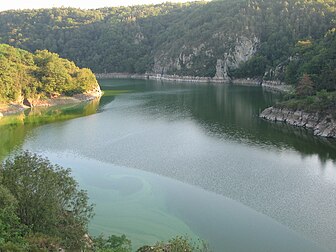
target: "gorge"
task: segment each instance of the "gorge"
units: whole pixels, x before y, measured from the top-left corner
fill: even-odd
[[[334,0],[309,1],[305,0],[225,0],[158,4],[92,9],[60,8],[0,11],[0,71],[0,160],[5,161],[25,150],[45,157],[54,164],[72,168],[72,175],[82,190],[86,190],[96,214],[89,224],[83,223],[83,230],[94,236],[113,235],[122,240],[125,234],[132,242],[133,247],[122,251],[129,252],[143,246],[185,235],[194,240],[206,241],[213,252],[232,251],[252,252],[269,251],[300,251],[323,252],[336,250],[336,200],[336,113],[336,29],[335,24],[336,4]],[[30,233],[24,227],[17,233],[17,219],[8,225],[5,199],[15,207],[16,201],[2,186],[2,164],[0,164],[0,207],[0,229],[1,250],[6,246],[18,245],[25,251]],[[50,245],[58,234],[50,232],[41,235],[34,229],[34,242]],[[10,233],[19,235],[19,240],[12,241]],[[65,215],[70,218],[72,213],[65,205]],[[34,172],[23,176],[34,181]]]

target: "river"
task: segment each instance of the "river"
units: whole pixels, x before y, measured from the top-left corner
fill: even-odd
[[[315,137],[306,130],[282,124],[270,123],[258,118],[258,114],[265,108],[275,103],[281,96],[254,86],[215,85],[179,83],[169,83],[145,80],[101,80],[100,84],[105,92],[100,101],[58,108],[40,110],[0,119],[0,157],[5,157],[18,150],[25,149],[47,156],[51,161],[72,169],[74,177],[79,181],[81,187],[87,190],[94,205],[96,214],[89,227],[91,234],[126,234],[132,241],[134,248],[160,240],[166,240],[177,235],[187,235],[191,238],[206,240],[214,251],[336,251],[336,141]]]

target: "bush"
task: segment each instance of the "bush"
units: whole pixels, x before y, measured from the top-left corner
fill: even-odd
[[[102,234],[98,237],[94,238],[93,243],[93,251],[98,252],[130,252],[132,251],[131,242],[129,239],[127,239],[125,235],[118,236],[112,235],[107,238],[104,238]]]
[[[170,252],[209,252],[210,250],[207,244],[203,241],[201,241],[195,242],[186,237],[178,236],[165,243],[161,242],[157,243],[153,246],[144,246],[138,249],[137,252],[163,252],[161,251]]]
[[[93,215],[93,206],[88,203],[88,197],[86,191],[79,190],[77,182],[70,176],[70,169],[65,169],[57,165],[50,164],[50,161],[35,154],[25,151],[5,161],[0,167],[0,174],[2,185],[7,188],[17,201],[16,214],[19,218],[21,223],[28,228],[30,233],[35,234],[40,233],[39,237],[49,241],[51,237],[59,240],[60,244],[63,248],[76,249],[85,246],[84,236],[87,232],[87,226],[89,221]],[[32,241],[34,235],[27,239]]]

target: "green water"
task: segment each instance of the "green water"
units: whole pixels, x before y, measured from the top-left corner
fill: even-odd
[[[130,80],[105,80],[100,83],[106,94],[100,101],[63,108],[53,109],[0,119],[0,156],[5,156],[18,149],[28,149],[47,156],[53,161],[67,167],[72,167],[74,175],[82,187],[88,190],[91,199],[96,205],[96,215],[90,225],[90,231],[95,234],[104,233],[125,234],[132,239],[134,247],[166,239],[179,234],[187,234],[191,237],[206,239],[215,251],[322,251],[322,247],[333,252],[336,248],[336,141],[314,137],[311,132],[281,124],[269,123],[258,118],[258,113],[281,98],[279,95],[268,92],[259,87],[220,85],[201,85]]]
[[[23,112],[17,114],[4,117],[0,117],[0,160],[2,159],[12,151],[16,149],[20,149],[23,143],[26,136],[30,131],[38,126],[45,124],[73,119],[78,117],[85,116],[96,113],[100,103],[100,99],[97,99],[90,102],[68,105],[52,107],[53,108],[37,108],[30,110],[30,109]]]

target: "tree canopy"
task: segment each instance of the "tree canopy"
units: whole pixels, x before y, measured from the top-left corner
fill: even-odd
[[[248,38],[255,37],[259,40],[254,57],[236,69],[229,69],[231,77],[265,78],[269,80],[278,79],[296,85],[304,73],[310,75],[317,89],[335,90],[335,20],[336,2],[332,0],[281,0],[277,1],[265,0],[224,0],[207,2],[203,1],[188,3],[167,3],[156,5],[104,8],[93,10],[85,10],[70,8],[59,8],[0,12],[0,42],[7,43],[31,51],[47,49],[73,61],[81,67],[88,67],[97,73],[112,72],[125,72],[140,73],[162,71],[155,68],[155,62],[161,62],[164,71],[171,74],[202,76],[214,77],[216,70],[216,60],[231,52],[238,38],[242,36]],[[69,79],[56,73],[66,84]],[[189,64],[183,64],[183,58],[188,58]],[[48,77],[45,81],[52,84],[53,80]],[[283,71],[278,71],[280,65]],[[179,62],[179,67],[174,66]]]
[[[33,54],[24,50],[15,48],[6,44],[0,44],[0,102],[4,103],[14,101],[21,102],[25,99],[32,99],[63,95],[70,95],[87,91],[92,90],[98,86],[97,82],[91,70],[85,68],[83,69],[78,68],[74,63],[68,60],[60,58],[57,53],[52,53],[46,50],[38,50]]]
[[[0,245],[0,249],[7,246],[10,243],[19,244],[19,247],[28,249],[30,244],[39,248],[49,248],[58,249],[57,245],[64,248],[73,249],[81,248],[85,246],[85,242],[84,237],[87,232],[87,226],[89,221],[93,215],[93,207],[88,201],[88,197],[86,191],[80,190],[77,183],[70,175],[70,170],[51,164],[49,160],[26,151],[6,160],[0,167]]]

